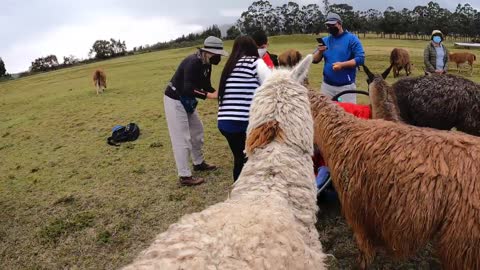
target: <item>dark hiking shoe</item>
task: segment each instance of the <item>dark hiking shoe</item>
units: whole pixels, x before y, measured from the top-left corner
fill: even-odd
[[[184,186],[189,186],[198,185],[204,183],[204,179],[200,177],[194,177],[190,176],[188,177],[180,177],[179,179],[179,183]]]
[[[192,166],[194,167],[194,171],[209,171],[216,170],[217,168],[217,166],[213,165],[209,165],[204,161],[200,164]]]

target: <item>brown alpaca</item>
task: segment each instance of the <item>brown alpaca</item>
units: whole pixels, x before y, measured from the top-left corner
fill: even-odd
[[[405,69],[406,75],[408,77],[411,73],[411,68],[410,57],[408,51],[404,49],[400,48],[394,48],[391,53],[390,58],[390,63],[393,67],[393,70],[394,78],[398,77],[401,69]]]
[[[278,56],[280,57],[278,57],[279,66],[283,67],[287,67],[291,68],[295,66],[301,61],[302,57],[302,55],[298,50],[294,49],[289,49]],[[306,77],[303,83],[304,87],[309,85],[308,77]]]
[[[475,54],[467,52],[458,52],[456,53],[450,53],[449,56],[449,60],[456,63],[458,73],[459,71],[460,73],[459,65],[467,62],[470,66],[471,71],[470,74],[473,74],[473,63],[476,59],[476,58]]]
[[[333,182],[342,206],[342,211],[353,232],[360,252],[359,265],[361,269],[367,268],[373,260],[377,249],[383,249],[397,258],[405,258],[413,255],[420,248],[432,240],[444,269],[480,269],[480,186],[477,181],[480,170],[480,139],[463,133],[422,128],[381,120],[361,120],[347,113],[324,96],[311,90],[309,93],[314,124],[314,139],[331,171]]]
[[[106,74],[101,70],[98,69],[94,72],[93,77],[94,84],[96,88],[97,96],[101,91],[103,94],[104,89],[107,88],[106,79]]]
[[[288,49],[288,50],[279,55],[278,59],[279,63],[279,65],[284,67],[288,67],[292,68],[293,67],[298,63],[299,63],[302,58],[302,57],[301,53],[297,50],[293,49]]]

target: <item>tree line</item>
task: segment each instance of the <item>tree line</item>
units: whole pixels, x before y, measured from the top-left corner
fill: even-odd
[[[133,52],[139,53],[160,50],[172,49],[176,48],[189,47],[194,46],[200,44],[203,40],[209,36],[215,36],[220,38],[222,35],[220,28],[214,24],[203,31],[199,33],[192,33],[188,34],[167,42],[159,42],[152,45],[145,45],[133,48]]]
[[[323,0],[323,10],[316,4],[301,6],[293,1],[281,6],[273,7],[268,0],[260,0],[252,3],[241,15],[234,26],[228,30],[232,33],[239,32],[243,34],[250,34],[257,30],[262,29],[270,35],[301,33],[317,33],[325,29],[324,24],[326,14],[331,11],[339,14],[343,21],[344,28],[352,32],[365,33],[370,32],[392,34],[429,35],[433,29],[438,29],[448,36],[461,36],[477,39],[480,35],[480,13],[469,4],[458,4],[453,12],[432,1],[425,6],[419,5],[410,10],[406,8],[398,10],[390,6],[384,12],[374,9],[370,9],[362,11],[353,9],[349,4],[332,4],[327,0]],[[230,38],[234,37],[226,35]]]
[[[110,58],[114,57],[123,56],[127,54],[127,49],[125,41],[117,40],[112,38],[109,40],[99,40],[95,41],[89,53],[89,59],[81,60],[76,57],[72,55],[63,57],[63,63],[59,63],[56,55],[49,55],[44,57],[40,57],[36,59],[32,62],[28,72],[44,72],[54,70],[71,66],[76,64],[85,63],[91,62],[91,60],[101,60]]]
[[[31,64],[27,72],[20,73],[20,77],[29,75],[34,73],[51,71],[79,64],[84,64],[116,57],[158,50],[168,49],[193,46],[198,44],[209,36],[214,36],[221,37],[221,31],[217,25],[213,25],[200,33],[191,33],[180,37],[174,40],[167,42],[161,42],[151,45],[146,45],[135,47],[130,51],[127,51],[126,41],[116,40],[112,38],[109,40],[96,40],[89,52],[89,58],[81,60],[72,55],[63,57],[63,61],[61,64],[56,55],[49,55],[35,59]],[[5,65],[0,57],[0,77],[11,78],[6,72]]]

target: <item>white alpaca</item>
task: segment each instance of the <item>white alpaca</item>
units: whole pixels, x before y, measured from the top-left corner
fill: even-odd
[[[212,206],[201,212],[184,216],[178,223],[171,225],[167,231],[159,235],[152,245],[147,249],[130,265],[124,269],[313,269],[325,269],[325,259],[315,226],[317,209],[316,202],[316,190],[312,168],[313,125],[307,93],[307,89],[300,85],[308,71],[312,59],[310,55],[292,71],[282,70],[275,71],[256,92],[251,108],[246,150],[249,158],[228,199],[224,202]]]

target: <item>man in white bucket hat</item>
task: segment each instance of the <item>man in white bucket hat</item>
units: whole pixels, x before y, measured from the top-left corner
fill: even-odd
[[[195,171],[207,171],[216,170],[216,166],[207,164],[204,159],[203,150],[204,134],[203,125],[196,110],[197,98],[204,99],[208,98],[212,99],[216,99],[218,95],[217,91],[212,87],[210,78],[212,65],[218,65],[222,56],[228,56],[228,54],[223,48],[223,41],[219,38],[212,36],[208,36],[205,40],[202,48],[198,48],[198,51],[184,59],[180,64],[165,90],[164,101],[165,113],[170,136],[180,184],[188,186],[200,184],[204,182],[203,178],[192,176],[189,163],[191,157]]]

